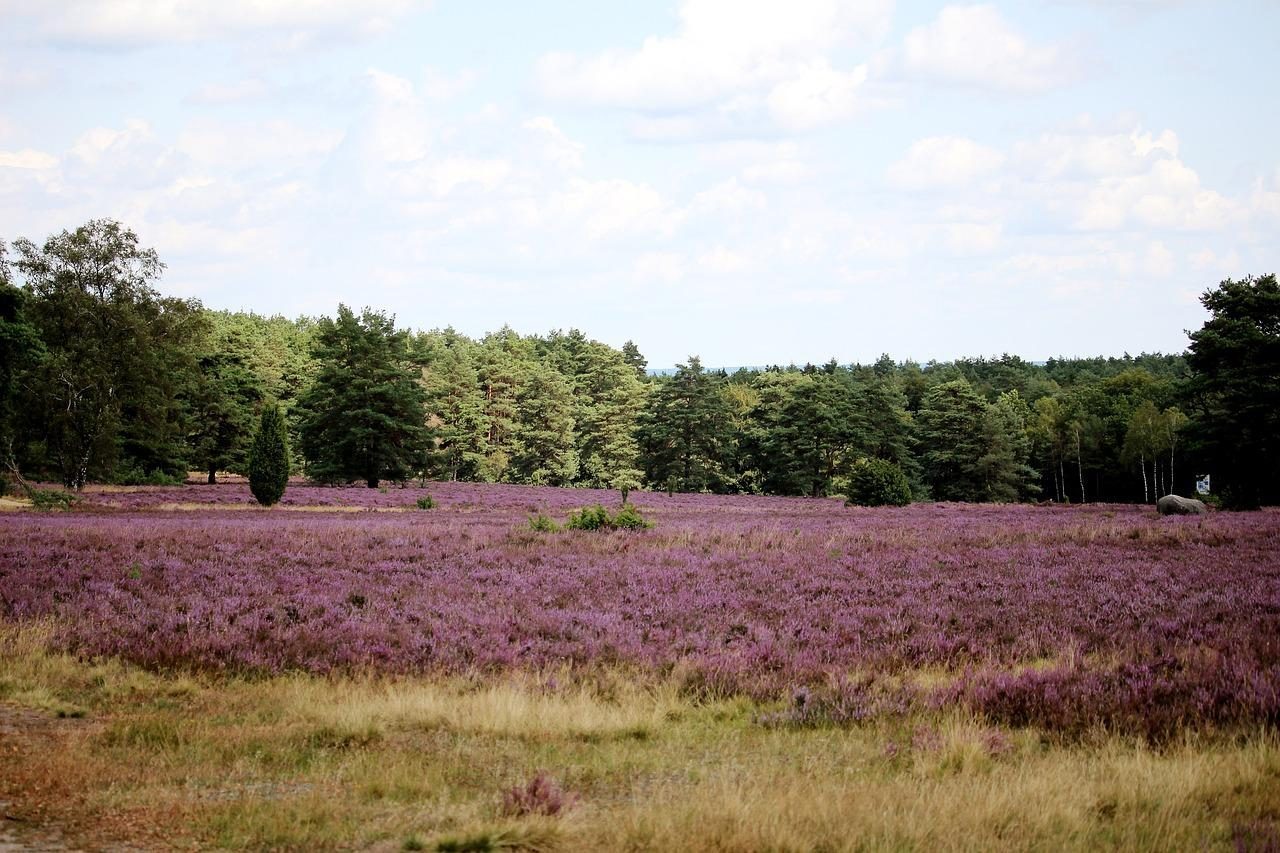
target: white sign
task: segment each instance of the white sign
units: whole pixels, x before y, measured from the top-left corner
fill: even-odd
[[[1206,495],[1210,494],[1210,475],[1206,475],[1197,476],[1196,483],[1196,492],[1201,495]]]

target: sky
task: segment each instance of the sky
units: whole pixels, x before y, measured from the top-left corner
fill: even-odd
[[[331,316],[339,303],[385,310],[411,329],[450,327],[475,337],[507,325],[524,334],[575,328],[616,347],[631,338],[656,368],[699,354],[706,365],[873,361],[882,353],[922,361],[1010,353],[1027,358],[1182,350],[1206,317],[1197,296],[1221,281],[1280,269],[1280,109],[1273,55],[1280,22],[1278,0],[1031,0],[970,4],[882,0],[678,0],[674,2],[433,0],[0,0],[0,239],[43,239],[98,217],[119,219],[168,264],[158,289],[221,309]]]

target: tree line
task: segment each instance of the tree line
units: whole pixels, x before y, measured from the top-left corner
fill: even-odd
[[[8,467],[79,489],[88,481],[172,483],[199,469],[214,483],[218,472],[246,472],[254,428],[265,406],[279,406],[290,438],[293,470],[323,484],[440,479],[609,488],[821,496],[844,492],[861,464],[887,465],[914,499],[974,501],[1150,501],[1167,492],[1190,493],[1196,474],[1211,473],[1228,503],[1247,507],[1277,500],[1280,412],[1280,295],[1274,276],[1224,282],[1202,299],[1212,315],[1185,354],[1059,359],[1038,365],[1011,355],[922,364],[883,357],[873,364],[781,366],[736,371],[708,370],[693,356],[667,376],[651,376],[637,346],[611,347],[574,330],[524,336],[506,327],[475,340],[450,328],[416,332],[399,328],[384,312],[340,306],[334,317],[288,319],[205,309],[198,301],[164,296],[155,288],[165,266],[126,226],[100,219],[37,244],[23,238],[0,248],[0,437]]]

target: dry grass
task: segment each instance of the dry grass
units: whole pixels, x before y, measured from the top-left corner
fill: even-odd
[[[90,848],[126,843],[146,848],[320,849],[797,851],[801,850],[1252,849],[1280,840],[1280,740],[1264,730],[1231,737],[1193,736],[1160,750],[1111,736],[1064,747],[1031,730],[998,729],[979,719],[952,712],[847,729],[786,730],[756,725],[759,707],[744,699],[696,704],[666,684],[633,685],[620,673],[583,683],[528,675],[492,680],[183,677],[153,674],[114,661],[84,662],[48,651],[50,625],[0,626],[0,800],[29,826],[57,826],[70,841]],[[505,817],[501,793],[545,769],[576,799],[572,807],[556,816]]]

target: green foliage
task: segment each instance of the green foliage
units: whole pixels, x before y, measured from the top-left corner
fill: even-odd
[[[552,519],[540,513],[530,517],[529,522],[530,529],[537,532],[546,532],[551,533],[558,532],[563,528]]]
[[[21,309],[24,321],[38,330],[42,345],[39,352],[26,352],[21,409],[25,412],[19,444],[27,464],[37,470],[52,470],[68,488],[81,488],[90,477],[110,479],[119,466],[184,474],[186,403],[195,379],[195,343],[203,333],[204,316],[197,302],[163,297],[152,287],[164,268],[154,250],[142,248],[133,232],[113,220],[96,220],[52,236],[41,247],[23,238],[14,243],[18,258],[14,268],[25,280],[27,296]],[[11,327],[3,335],[12,340]]]
[[[257,501],[264,506],[272,506],[280,500],[284,493],[289,478],[289,452],[284,420],[278,404],[270,403],[263,407],[260,422],[249,452],[248,471],[250,490]]]
[[[191,428],[188,438],[194,465],[207,474],[208,484],[215,484],[217,471],[244,471],[247,467],[247,456],[253,428],[253,411],[264,395],[266,382],[255,373],[250,362],[249,347],[242,330],[230,325],[224,316],[213,327],[198,362],[197,380],[189,403]]]
[[[182,485],[186,478],[179,474],[174,474],[159,470],[144,471],[134,465],[115,471],[111,479],[114,484],[134,486],[138,485],[159,486],[167,486]]]
[[[925,478],[935,498],[939,500],[974,501],[983,499],[984,489],[976,463],[986,452],[984,437],[986,433],[986,404],[963,379],[935,385],[923,397],[918,418],[921,442],[925,449],[922,460]]]
[[[1253,509],[1264,503],[1280,503],[1280,284],[1275,275],[1223,281],[1218,287],[1203,294],[1200,301],[1212,316],[1193,334],[1187,359],[1192,375],[1185,392],[1196,417],[1190,438],[1212,475],[1226,509]]]
[[[601,505],[597,504],[571,512],[565,525],[566,529],[575,530],[584,530],[591,531],[611,528],[611,518],[609,512]]]
[[[675,374],[658,385],[650,399],[650,404],[638,419],[636,433],[640,447],[640,462],[649,483],[670,483],[679,491],[726,491],[732,482],[730,459],[735,455],[732,412],[724,392],[725,380],[723,373],[706,373],[697,357],[691,357],[686,364],[679,365]]]
[[[865,458],[853,465],[846,483],[847,505],[876,506],[904,506],[912,501],[912,488],[909,480],[900,467],[892,462],[876,458]]]
[[[653,528],[653,523],[642,516],[633,504],[625,503],[611,519],[611,526],[616,529],[637,530]]]
[[[77,501],[77,496],[68,491],[55,489],[32,489],[28,495],[34,509],[38,511],[69,511]]]
[[[318,365],[315,379],[297,402],[298,430],[302,452],[309,464],[307,474],[322,483],[349,483],[361,479],[372,489],[383,479],[402,482],[427,466],[429,448],[420,371],[412,362],[407,346],[407,333],[395,329],[394,318],[366,308],[358,318],[348,307],[340,304],[336,320],[321,318],[316,327],[313,354]]]
[[[430,495],[425,495],[417,499],[415,504],[418,510],[429,510],[436,507],[436,503]]]
[[[648,377],[645,358],[631,341],[616,350],[574,329],[522,336],[507,327],[476,341],[447,328],[410,336],[380,312],[340,309],[335,321],[204,311],[196,302],[164,298],[154,288],[164,265],[121,223],[100,219],[37,244],[15,241],[13,264],[0,241],[0,448],[19,469],[78,488],[87,481],[176,483],[189,470],[247,472],[254,413],[265,399],[276,399],[309,475],[321,483],[429,478],[617,488],[624,494],[641,486],[690,491],[828,495],[864,457],[896,464],[918,499],[1013,501],[1047,494],[1060,501],[1148,500],[1170,491],[1187,493],[1193,473],[1212,473],[1231,507],[1280,500],[1278,307],[1280,295],[1274,276],[1225,282],[1202,299],[1213,316],[1192,338],[1191,354],[1057,359],[1039,365],[1011,355],[922,364],[882,357],[870,366],[823,364],[707,372],[695,356],[668,377]]]
[[[598,531],[603,530],[636,530],[652,528],[653,524],[644,518],[632,504],[624,504],[615,515],[611,516],[608,510],[598,503],[570,513],[564,527],[570,530]]]

